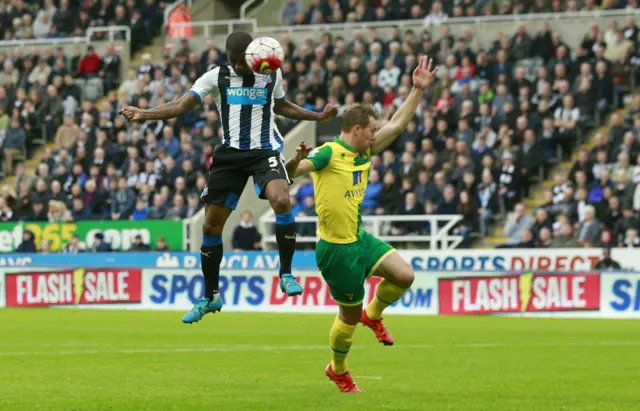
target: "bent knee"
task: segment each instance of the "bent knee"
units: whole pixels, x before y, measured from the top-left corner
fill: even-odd
[[[289,212],[291,208],[290,197],[288,192],[283,190],[279,192],[271,198],[271,204],[276,214],[283,214]]]
[[[218,236],[222,235],[224,224],[214,221],[206,221],[203,225],[203,234],[205,235],[214,236]]]
[[[405,267],[401,267],[398,271],[394,277],[393,284],[403,289],[407,289],[411,287],[415,279],[415,272],[410,266],[406,265]]]

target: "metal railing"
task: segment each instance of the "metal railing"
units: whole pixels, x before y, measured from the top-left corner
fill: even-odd
[[[88,43],[93,41],[92,36],[97,33],[101,33],[105,32],[109,33],[108,37],[110,42],[113,42],[117,33],[125,31],[125,38],[127,42],[131,42],[131,30],[129,26],[99,26],[97,27],[89,27],[86,32],[85,36],[66,37],[58,38],[29,39],[27,40],[4,40],[0,41],[0,47],[14,46],[19,47],[45,45],[54,46],[62,44],[71,44]]]
[[[462,215],[433,215],[411,216],[386,215],[384,216],[362,216],[363,224],[369,232],[384,241],[392,243],[409,242],[430,243],[429,250],[444,250],[455,249],[463,240],[462,236],[449,233],[462,218]],[[393,222],[423,222],[429,226],[429,234],[395,235],[389,235],[384,233],[383,227]],[[265,250],[277,243],[275,235],[268,234],[273,232],[270,226],[275,224],[276,219],[272,211],[260,218],[260,230],[263,235],[263,243]],[[297,235],[296,242],[301,243],[316,243],[320,238],[316,236],[303,236]],[[317,232],[318,217],[296,217],[296,223],[314,223]]]
[[[283,33],[306,32],[323,32],[335,30],[347,30],[396,27],[403,28],[427,28],[432,26],[425,24],[423,19],[379,21],[351,23],[318,24],[314,25],[276,26],[258,27],[255,19],[242,18],[237,20],[205,21],[186,23],[177,23],[177,27],[205,27],[205,37],[210,34],[208,27],[226,25],[231,30],[234,25],[252,25],[254,33]],[[611,10],[552,13],[488,16],[449,18],[440,25],[454,25],[458,24],[473,25],[488,23],[504,22],[553,21],[580,18],[592,18],[628,16],[640,16],[640,9],[623,9],[619,10]],[[247,8],[256,0],[248,0],[243,4],[245,15]]]
[[[173,23],[171,27],[182,28],[204,28],[201,36],[209,38],[214,34],[212,29],[216,27],[222,27],[226,26],[227,30],[226,34],[229,34],[234,31],[234,26],[244,25],[242,26],[250,25],[252,33],[257,31],[257,21],[254,19],[248,19],[240,20],[236,19],[234,20],[223,20],[207,21],[189,22]]]
[[[477,24],[497,22],[518,22],[543,20],[547,21],[589,17],[596,18],[604,17],[627,16],[632,15],[636,16],[640,15],[640,9],[620,9],[616,10],[587,11],[554,13],[522,14],[487,16],[449,18],[442,23],[437,25],[466,24],[470,25]],[[289,26],[258,27],[256,31],[260,33],[271,32],[286,32],[291,33],[299,31],[318,31],[322,32],[334,30],[347,29],[364,29],[388,27],[398,27],[400,28],[421,27],[427,28],[431,26],[422,19],[413,19],[411,20],[399,20],[347,23],[322,24]]]
[[[164,19],[163,26],[166,27],[168,26],[169,17],[170,15],[178,6],[186,1],[189,7],[190,8],[191,8],[193,4],[193,0],[178,0],[166,6],[165,5],[164,14]]]
[[[243,20],[247,19],[247,9],[250,7],[259,0],[247,0],[241,5],[240,12],[240,19]],[[268,0],[263,0],[262,3],[257,6],[252,12],[255,15],[256,12],[260,9],[264,7],[268,2]]]

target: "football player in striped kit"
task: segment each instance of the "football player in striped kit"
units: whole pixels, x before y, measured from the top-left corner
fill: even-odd
[[[177,117],[201,103],[210,94],[213,98],[221,118],[224,137],[223,143],[215,148],[207,184],[201,196],[206,205],[201,254],[202,269],[205,281],[205,294],[181,320],[185,323],[197,322],[207,313],[220,311],[223,304],[218,292],[219,268],[223,256],[222,233],[226,220],[235,208],[249,177],[253,178],[259,197],[269,201],[276,215],[276,235],[280,257],[280,289],[290,296],[301,294],[303,290],[292,274],[291,265],[296,243],[296,227],[290,204],[289,189],[290,182],[281,152],[284,145],[283,138],[273,121],[276,114],[295,120],[325,121],[337,115],[337,108],[329,104],[321,114],[306,110],[286,100],[280,69],[269,75],[254,74],[245,61],[245,50],[253,39],[247,32],[233,32],[226,40],[228,64],[215,67],[200,77],[189,91],[177,100],[146,110],[130,106],[124,106],[120,112],[130,121],[162,120]]]

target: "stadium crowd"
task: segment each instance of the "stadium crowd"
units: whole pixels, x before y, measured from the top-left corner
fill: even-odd
[[[150,43],[153,36],[157,35],[162,26],[163,18],[163,2],[158,0],[1,0],[0,5],[0,38],[7,40],[55,39],[63,37],[81,37],[87,35],[87,29],[91,27],[118,26],[130,26],[132,33],[131,54]],[[97,40],[104,39],[106,33],[95,33],[92,39]]]
[[[420,32],[394,30],[384,39],[374,30],[354,32],[352,38],[333,38],[329,32],[317,44],[310,40],[297,43],[286,37],[281,41],[288,57],[282,68],[287,98],[308,109],[321,111],[327,102],[339,105],[341,113],[353,102],[363,101],[374,106],[382,118],[390,118],[409,91],[411,74],[421,53],[433,56],[441,67],[438,82],[429,90],[411,125],[387,151],[371,159],[372,169],[363,207],[364,214],[462,214],[463,220],[455,229],[469,246],[471,232],[488,233],[495,218],[516,209],[506,228],[510,245],[517,243],[548,244],[543,235],[519,205],[533,183],[547,174],[549,163],[566,157],[594,123],[615,108],[615,84],[626,81],[638,42],[638,29],[632,19],[606,28],[590,27],[581,44],[572,48],[544,24],[536,34],[519,25],[512,36],[502,34],[486,49],[479,48],[470,29],[457,39],[444,26]],[[211,41],[202,53],[195,53],[184,39],[176,49],[169,50],[161,64],[154,64],[148,54],[137,72],[129,72],[125,80],[112,83],[107,90],[119,83],[119,92],[109,91],[107,101],[99,104],[81,98],[77,110],[67,110],[56,96],[72,85],[54,79],[38,85],[51,94],[40,104],[58,108],[43,125],[48,137],[56,141],[56,149],[46,151],[36,176],[28,175],[21,164],[17,164],[15,194],[7,186],[0,199],[0,220],[46,221],[180,219],[192,216],[201,206],[199,199],[214,146],[221,141],[221,122],[211,96],[179,119],[128,124],[117,113],[123,102],[144,108],[158,105],[184,94],[201,74],[226,60],[223,52]],[[574,202],[568,184],[559,180],[546,211],[551,222],[568,217],[571,230],[582,233],[583,203],[578,214],[567,211]],[[307,179],[291,198],[297,215],[316,215],[312,186]],[[245,217],[234,248],[259,248],[259,236],[249,216]],[[620,150],[619,143],[606,137],[607,154],[595,153],[596,170],[612,168]],[[423,223],[394,223],[388,230],[395,235],[428,232]],[[602,189],[601,199],[590,192],[601,180],[595,179],[585,182],[593,206],[619,192]],[[635,147],[638,134],[629,135],[625,127],[622,141]],[[10,128],[28,130],[24,122],[7,119]],[[313,235],[313,228],[301,223],[300,235]],[[632,131],[637,124],[611,117]],[[550,230],[550,239],[561,238],[561,230]],[[12,156],[11,144],[4,146],[5,159]],[[12,130],[5,142],[20,141]],[[635,164],[636,156],[628,155],[629,171]],[[5,97],[0,87],[0,103]]]
[[[519,25],[510,37],[501,33],[487,49],[478,48],[471,29],[458,38],[453,37],[446,26],[437,27],[438,37],[428,29],[419,33],[394,29],[387,38],[382,38],[375,29],[353,32],[353,38],[334,38],[327,32],[319,43],[308,41],[296,44],[286,36],[282,41],[289,58],[282,68],[288,97],[308,109],[320,111],[327,102],[340,105],[342,111],[352,103],[362,101],[373,105],[383,118],[389,118],[405,98],[411,87],[411,74],[421,53],[433,56],[441,66],[438,83],[429,91],[405,133],[383,155],[373,157],[369,185],[363,205],[363,213],[413,215],[436,214],[463,214],[463,220],[455,229],[469,246],[471,233],[487,234],[495,218],[510,211],[527,196],[533,183],[547,176],[550,163],[569,159],[572,150],[594,126],[618,104],[616,84],[627,83],[638,46],[638,28],[630,17],[623,25],[615,23],[606,28],[591,26],[578,47],[567,45],[559,34],[551,32],[545,22],[536,34]],[[315,215],[312,184],[306,181],[296,194],[295,209],[303,215]],[[394,223],[389,230],[394,235],[428,232],[429,227],[416,223]],[[538,241],[539,232],[534,234],[533,241]]]
[[[321,24],[334,23],[422,19],[427,24],[438,24],[450,18],[536,13],[550,13],[588,11],[634,8],[638,7],[638,0],[457,0],[453,1],[433,0],[312,0],[308,8],[305,8],[302,0],[288,0],[281,12],[281,23],[288,25]]]

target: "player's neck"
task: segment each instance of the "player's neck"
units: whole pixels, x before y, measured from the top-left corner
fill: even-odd
[[[350,148],[352,149],[350,150],[356,152],[355,148],[354,148],[356,145],[355,136],[352,135],[354,134],[348,133],[341,133],[339,137],[338,138]]]

